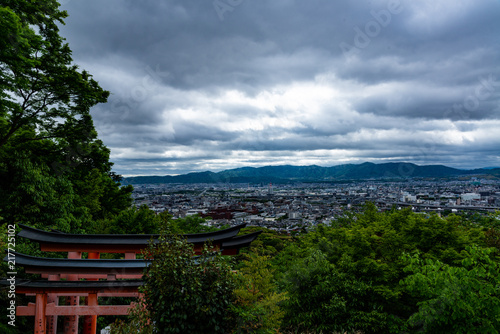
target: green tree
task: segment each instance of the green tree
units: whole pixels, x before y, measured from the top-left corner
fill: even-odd
[[[118,234],[156,234],[160,232],[161,220],[161,216],[156,215],[154,211],[150,210],[147,205],[143,205],[138,208],[132,207],[123,211],[114,218],[104,230],[103,233]]]
[[[194,234],[199,233],[210,232],[218,230],[217,228],[205,225],[206,220],[198,215],[194,215],[190,216],[187,216],[183,218],[174,219],[170,220],[167,226],[171,233],[188,234]]]
[[[460,266],[450,266],[438,260],[424,260],[417,254],[412,256],[407,254],[404,257],[408,264],[404,270],[412,274],[401,281],[401,285],[413,296],[421,300],[418,304],[418,311],[409,317],[409,324],[416,329],[429,333],[498,333],[500,329],[500,264],[492,258],[494,249],[471,246],[464,251],[465,257]]]
[[[269,256],[261,255],[257,252],[252,252],[247,254],[247,259],[242,261],[239,272],[239,285],[235,291],[237,299],[234,309],[236,313],[237,323],[237,333],[276,333],[280,326],[284,313],[280,306],[286,299],[286,293],[282,293],[277,292],[277,287],[274,281],[273,270]]]
[[[330,226],[319,226],[279,254],[274,262],[278,264],[277,270],[281,279],[281,288],[288,293],[289,299],[284,307],[286,313],[283,324],[293,327],[301,325],[303,330],[319,330],[328,331],[345,330],[349,331],[360,330],[367,333],[392,332],[398,333],[406,330],[406,319],[416,312],[418,299],[404,292],[398,281],[409,275],[402,270],[406,264],[400,259],[401,253],[419,251],[424,259],[438,260],[451,266],[460,264],[468,255],[463,252],[467,246],[475,244],[485,247],[485,235],[483,229],[472,227],[466,227],[456,222],[454,218],[444,219],[434,215],[426,216],[413,213],[410,209],[379,213],[373,205],[368,205],[365,211],[354,216],[350,223],[334,224]],[[325,310],[326,305],[330,305],[330,300],[332,305],[344,305]],[[353,304],[354,300],[361,301]]]
[[[340,268],[329,262],[324,254],[318,250],[311,250],[310,255],[292,266],[285,277],[285,287],[290,298],[284,303],[285,312],[284,326],[294,331],[333,332],[352,333],[360,331],[368,333],[396,333],[401,332],[400,322],[392,315],[386,312],[371,282],[359,279],[351,273]],[[346,257],[343,261],[347,267],[351,259]]]
[[[262,232],[256,240],[252,242],[251,246],[247,249],[243,249],[242,252],[243,254],[248,253],[255,253],[270,256],[269,260],[271,260],[279,253],[287,247],[293,241],[292,237],[286,234],[279,233],[273,230],[261,227],[254,226],[250,226],[242,229],[240,233],[244,234],[262,231]]]
[[[150,318],[150,314],[145,303],[144,299],[140,299],[135,305],[129,312],[127,319],[128,320],[118,319],[110,326],[110,334],[127,334],[131,333],[150,334],[154,334],[155,328]]]
[[[234,291],[235,285],[235,279],[230,267],[224,258],[217,252],[211,252],[208,245],[200,257],[194,257],[193,245],[189,244],[185,239],[174,236],[162,236],[157,243],[151,243],[144,254],[145,258],[150,258],[154,259],[145,271],[144,277],[145,285],[143,290],[147,307],[155,328],[155,333],[224,333],[231,329],[234,317],[231,309],[235,299]]]
[[[120,178],[111,171],[112,164],[109,160],[109,151],[97,138],[89,109],[97,104],[106,102],[109,92],[103,90],[90,74],[73,64],[70,47],[59,33],[58,23],[63,24],[67,13],[60,10],[58,1],[0,0],[0,101],[0,207],[7,222],[20,222],[30,225],[55,228],[67,232],[91,232],[95,221],[107,219],[130,206],[132,187],[120,187]]]
[[[39,1],[35,2],[26,0],[1,0],[0,6],[2,34],[0,41],[0,64],[1,74],[0,78],[1,96],[0,108],[3,119],[0,131],[0,147],[14,141],[16,146],[28,141],[34,141],[44,139],[75,139],[79,141],[95,134],[91,126],[90,107],[98,103],[106,102],[109,93],[101,88],[87,71],[79,71],[77,66],[72,63],[71,50],[59,33],[57,22],[62,23],[67,14],[59,9],[59,3],[54,0]],[[24,130],[36,129],[28,135]]]
[[[67,13],[59,9],[59,3],[54,0],[35,1],[29,0],[0,0],[0,211],[4,219],[2,223],[13,224],[22,223],[44,229],[54,228],[64,232],[81,233],[92,233],[102,222],[110,220],[131,204],[131,187],[120,187],[120,177],[112,172],[108,149],[97,138],[90,111],[94,105],[106,102],[109,93],[100,87],[90,74],[73,64],[70,48],[59,33],[58,24],[63,24]],[[39,252],[38,247],[31,242],[17,239],[16,250],[34,255]],[[26,322],[22,316],[13,332],[28,333],[31,329],[22,325]],[[18,278],[23,278],[20,272]]]

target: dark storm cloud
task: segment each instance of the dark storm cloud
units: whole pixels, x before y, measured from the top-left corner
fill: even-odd
[[[500,28],[497,23],[500,12],[500,2],[495,0],[473,1],[411,1],[407,0],[335,1],[318,0],[232,1],[221,0],[226,10],[214,7],[214,1],[66,0],[64,6],[70,16],[61,30],[73,51],[75,62],[92,73],[102,86],[112,92],[108,103],[95,107],[92,112],[100,136],[111,149],[116,171],[125,174],[165,174],[201,170],[217,170],[248,165],[254,166],[280,163],[330,165],[349,162],[409,161],[423,164],[440,163],[461,167],[472,167],[500,165],[500,122]]]

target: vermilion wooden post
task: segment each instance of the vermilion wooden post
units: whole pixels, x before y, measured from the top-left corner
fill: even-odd
[[[86,316],[85,318],[83,334],[96,334],[97,326],[97,315],[93,315],[91,316]],[[90,306],[97,306],[98,304],[97,294],[95,293],[89,293],[87,299],[87,305]]]
[[[88,259],[99,259],[100,257],[100,253],[98,252],[89,252],[88,255]]]
[[[84,319],[84,323],[83,334],[96,334],[97,324],[97,315],[94,315],[90,316],[85,316]],[[86,304],[89,305],[98,305],[97,302],[97,295],[95,294],[89,294],[87,298],[86,299]],[[100,257],[100,253],[98,252],[89,252],[88,255],[88,259],[99,259]],[[95,296],[95,304],[91,304],[94,303],[94,302],[91,296],[91,295]],[[90,281],[97,280],[99,279],[86,279]]]
[[[47,333],[50,334],[57,334],[57,321],[58,317],[56,316],[47,316]],[[53,303],[57,306],[59,303],[59,297],[56,295],[58,294],[50,293],[48,294],[47,295],[47,303]],[[60,279],[60,275],[49,275],[48,278],[49,281],[59,281]]]
[[[35,317],[35,326],[34,333],[37,334],[46,334],[46,314],[47,298],[47,294],[43,293],[38,293],[36,294]]]
[[[136,253],[125,253],[125,259],[128,260],[132,259],[136,259]]]
[[[79,315],[74,315],[72,316],[66,316],[65,321],[65,327],[64,332],[68,334],[78,334],[78,323]],[[67,305],[79,305],[79,296],[68,296],[67,299]],[[81,259],[81,252],[68,252],[68,259]],[[77,274],[68,274],[68,281],[77,281],[79,277]]]

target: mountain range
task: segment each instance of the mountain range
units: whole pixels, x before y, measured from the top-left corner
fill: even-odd
[[[479,176],[494,179],[500,179],[500,168],[490,168],[467,170],[463,170],[440,165],[426,165],[422,166],[410,163],[388,163],[376,164],[367,162],[360,164],[347,164],[329,167],[323,167],[315,165],[307,166],[294,166],[290,165],[257,167],[244,167],[216,172],[204,171],[172,176],[147,176],[125,177],[121,183],[126,184],[182,183],[280,183],[303,182],[328,182],[375,179],[380,180],[397,180],[414,178],[437,179],[453,179],[464,177]]]

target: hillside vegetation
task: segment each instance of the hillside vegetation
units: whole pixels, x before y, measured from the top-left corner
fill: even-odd
[[[191,327],[196,318],[206,316],[185,306],[196,300],[200,303],[210,303],[209,295],[219,293],[213,286],[224,287],[225,294],[218,297],[228,307],[212,311],[221,316],[210,330],[203,326],[203,332],[224,333],[464,333],[497,333],[500,325],[500,257],[500,214],[473,220],[453,215],[443,218],[433,215],[426,216],[414,213],[408,209],[381,213],[369,202],[362,213],[339,219],[329,226],[321,225],[309,232],[292,237],[266,229],[250,248],[235,258],[232,267],[238,273],[227,275],[227,262],[220,259],[204,269],[198,284],[193,281],[192,269],[181,270],[165,270],[183,263],[193,254],[190,246],[179,242],[162,249],[162,259],[148,272],[150,285],[146,285],[145,291],[159,291],[158,282],[167,281],[183,289],[201,288],[184,295],[165,294],[166,305],[157,295],[145,301],[150,317],[159,316],[165,307],[180,319],[194,319],[187,325],[172,320],[162,332],[174,332],[180,325],[183,333],[199,333],[201,327]],[[127,333],[145,317],[139,308],[136,316],[122,322],[114,329],[114,333]],[[213,283],[214,273],[219,273],[220,283]],[[252,226],[247,232],[258,229]]]
[[[227,170],[215,173],[209,171],[173,176],[141,176],[124,178],[124,183],[129,184],[179,183],[268,183],[311,182],[330,182],[352,180],[378,179],[383,180],[397,180],[413,178],[447,179],[452,178],[478,176],[489,178],[500,178],[500,169],[484,169],[462,170],[439,165],[420,166],[410,163],[390,163],[376,164],[367,162],[362,164],[349,164],[329,167],[313,166],[268,166],[256,168],[248,167]]]

